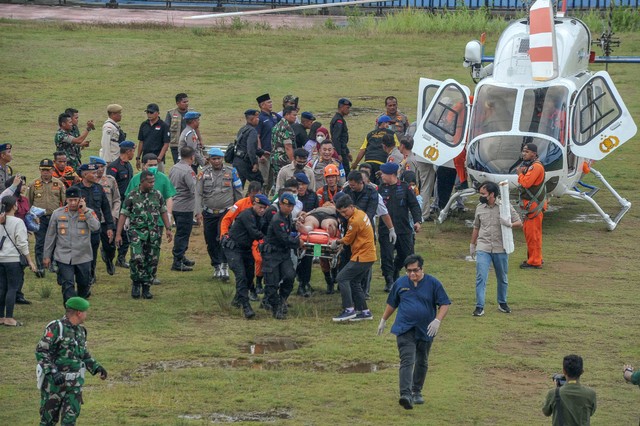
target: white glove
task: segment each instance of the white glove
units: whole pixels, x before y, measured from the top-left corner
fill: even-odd
[[[337,250],[337,249],[339,245],[337,240],[332,240],[329,245],[331,250]]]
[[[470,243],[469,249],[470,255],[473,258],[475,258],[476,252],[476,244]]]
[[[395,244],[397,240],[397,235],[394,228],[390,228],[392,229],[389,229],[389,239],[390,243],[395,245]]]
[[[428,326],[427,331],[427,335],[430,337],[435,337],[439,329],[440,324],[440,320],[436,319],[434,319]]]
[[[501,215],[500,219],[500,223],[501,225],[506,227],[511,228],[512,226],[511,220],[509,219],[503,218]]]
[[[382,318],[381,318],[377,331],[377,336],[381,336],[384,332],[384,331],[386,324],[386,320]]]

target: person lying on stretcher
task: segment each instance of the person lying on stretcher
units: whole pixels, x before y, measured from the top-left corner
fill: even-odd
[[[308,212],[301,212],[296,222],[296,229],[301,234],[307,234],[314,230],[320,228],[328,232],[330,238],[336,237],[338,233],[338,226],[337,213],[335,207],[332,203],[326,203],[321,207],[317,208]]]

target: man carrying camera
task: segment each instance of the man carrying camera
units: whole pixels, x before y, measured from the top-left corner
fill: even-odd
[[[594,390],[580,384],[579,379],[583,372],[583,358],[577,355],[566,355],[563,360],[563,376],[555,375],[554,380],[556,383],[556,389],[548,391],[545,403],[542,409],[545,416],[549,416],[553,415],[552,422],[553,426],[590,425],[590,418],[594,413],[596,409],[596,394]]]

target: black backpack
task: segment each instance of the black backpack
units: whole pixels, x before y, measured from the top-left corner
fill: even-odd
[[[224,160],[226,163],[231,164],[235,158],[236,140],[228,145],[224,155]]]

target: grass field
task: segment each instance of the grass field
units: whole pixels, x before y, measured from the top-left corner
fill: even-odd
[[[264,421],[271,415],[280,424],[515,425],[550,424],[540,410],[553,373],[559,372],[564,354],[581,353],[586,363],[582,382],[598,391],[598,409],[592,420],[594,425],[637,425],[639,390],[624,383],[621,376],[623,363],[640,364],[638,303],[640,215],[637,205],[627,214],[615,232],[607,232],[604,223],[578,223],[579,215],[596,213],[584,204],[572,199],[553,199],[544,223],[545,269],[527,272],[516,268],[527,252],[521,233],[515,233],[516,251],[511,259],[509,302],[514,312],[507,316],[496,311],[494,282],[488,287],[486,316],[473,319],[475,266],[464,260],[472,230],[465,224],[472,212],[439,225],[426,224],[417,239],[416,250],[427,259],[427,270],[443,282],[453,304],[433,347],[425,392],[427,404],[407,412],[397,404],[397,353],[394,336],[374,337],[386,299],[378,266],[375,270],[371,306],[376,321],[335,326],[329,318],[339,311],[339,296],[314,295],[310,300],[293,296],[290,319],[280,323],[260,310],[257,321],[244,321],[239,311],[228,308],[233,286],[212,281],[201,230],[195,228],[189,251],[198,263],[194,273],[180,274],[169,271],[170,246],[165,244],[159,276],[164,283],[154,289],[153,301],[132,301],[128,272],[121,269],[111,278],[100,264],[87,325],[91,352],[109,371],[108,381],[88,378],[80,425],[198,425],[227,415],[248,421],[253,413]],[[161,27],[121,27],[0,21],[0,140],[13,142],[14,169],[35,178],[39,160],[52,155],[57,114],[72,105],[80,110],[81,120],[92,118],[99,124],[106,118],[106,104],[117,102],[124,106],[122,127],[134,140],[147,103],[157,102],[163,111],[172,107],[174,94],[184,91],[190,95],[192,106],[202,113],[201,130],[206,143],[228,144],[242,124],[242,111],[255,105],[255,96],[268,91],[276,101],[289,92],[299,96],[302,110],[312,110],[322,123],[329,124],[338,97],[347,96],[354,102],[353,114],[348,118],[353,150],[360,144],[390,93],[398,97],[401,110],[414,120],[418,77],[453,78],[472,84],[461,64],[465,43],[478,34],[393,35],[346,30],[192,29]],[[62,315],[60,291],[52,275],[38,281],[29,273],[24,288],[33,305],[17,307],[16,318],[26,323],[21,329],[0,328],[0,425],[26,425],[38,422],[39,394],[35,387],[34,349],[46,323]],[[636,205],[640,180],[634,160],[640,153],[638,136],[596,166],[618,191]],[[640,117],[640,94],[637,65],[613,65],[609,70],[633,115]],[[296,342],[298,349],[260,355],[248,354],[249,346],[278,336]],[[639,34],[623,34],[619,54],[638,54]],[[598,198],[605,209],[614,207],[613,198],[601,191]],[[84,157],[98,153],[99,130]],[[320,272],[314,269],[314,287],[324,288]],[[488,46],[495,46],[499,33],[488,33]]]

